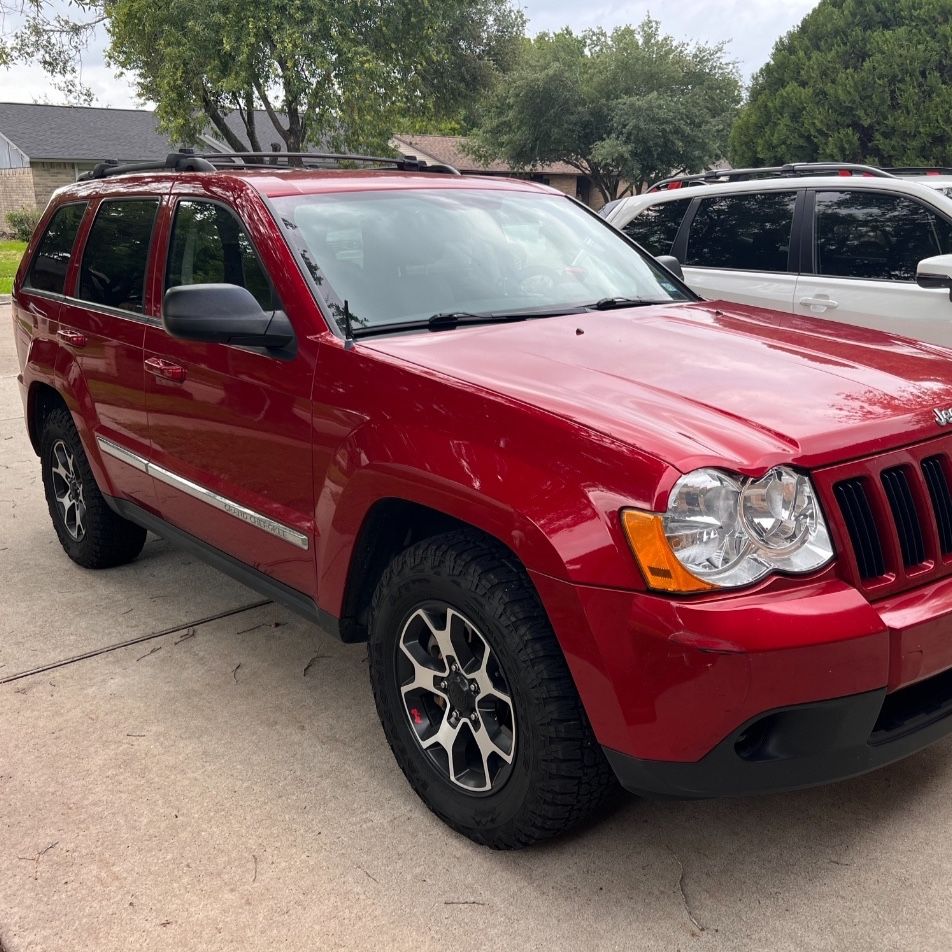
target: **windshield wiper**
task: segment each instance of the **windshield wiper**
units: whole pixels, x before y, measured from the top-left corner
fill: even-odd
[[[499,315],[493,312],[478,312],[450,311],[436,313],[426,320],[426,325],[432,330],[455,327],[463,324],[488,323],[511,320],[524,320],[526,315]]]
[[[457,311],[439,312],[427,319],[387,323],[374,325],[370,324],[353,328],[353,334],[355,338],[417,330],[443,331],[461,326],[498,323],[512,323],[531,319],[566,315],[586,310],[584,304],[579,306],[550,308],[530,308],[505,312],[475,312]]]
[[[588,308],[599,311],[624,308],[665,304],[673,303],[669,300],[662,300],[638,298],[632,298],[618,296],[614,297],[605,297],[600,299]]]

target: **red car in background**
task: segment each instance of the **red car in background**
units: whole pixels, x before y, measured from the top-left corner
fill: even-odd
[[[237,156],[214,159],[177,153],[149,168],[102,165],[88,180],[57,192],[35,233],[14,284],[13,317],[25,410],[56,532],[67,554],[82,567],[103,568],[136,558],[148,529],[177,542],[350,642],[369,641],[371,681],[384,730],[398,763],[423,801],[450,825],[480,843],[510,849],[562,831],[596,808],[615,780],[636,793],[699,797],[790,789],[852,776],[910,754],[952,731],[952,437],[952,353],[885,334],[754,308],[700,300],[664,267],[575,201],[531,182],[462,177],[445,167],[373,160],[369,169],[328,169],[325,158]]]

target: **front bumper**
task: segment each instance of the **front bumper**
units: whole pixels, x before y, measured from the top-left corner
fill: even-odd
[[[851,586],[829,574],[808,585],[770,588],[723,598],[677,599],[577,585],[532,575],[564,651],[593,729],[623,785],[640,793],[695,797],[744,794],[804,787],[857,775],[903,758],[952,732],[952,578],[872,604]]]
[[[690,798],[741,796],[799,789],[853,777],[901,760],[952,733],[952,673],[947,672],[888,696],[885,688],[856,695],[779,709],[751,719],[722,741],[700,761],[689,763],[644,760],[603,747],[621,786],[639,795]]]

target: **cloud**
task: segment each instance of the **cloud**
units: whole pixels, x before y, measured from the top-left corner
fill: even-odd
[[[521,0],[520,4],[527,15],[530,33],[555,30],[568,26],[577,31],[592,27],[611,27],[638,22],[648,13],[660,20],[663,29],[679,39],[709,43],[726,42],[729,57],[737,61],[745,79],[766,62],[777,39],[796,25],[816,4],[818,0],[680,0],[676,3],[634,2],[627,0],[597,0],[583,7],[577,0]],[[118,76],[104,62],[105,32],[98,34],[83,58],[83,79],[93,90],[96,104],[118,108],[142,107],[128,78]],[[0,72],[0,101],[39,102],[63,102],[39,66],[18,66]]]

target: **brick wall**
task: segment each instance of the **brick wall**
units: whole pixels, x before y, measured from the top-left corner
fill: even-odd
[[[45,207],[54,191],[65,185],[72,184],[76,179],[76,171],[73,163],[46,162],[32,162],[31,166],[33,177],[34,199],[35,205],[41,209]]]
[[[578,175],[551,175],[545,174],[550,186],[572,197],[576,197]]]
[[[32,169],[28,168],[14,168],[12,169],[0,169],[0,235],[4,234],[7,229],[6,216],[8,212],[35,207],[35,198]]]

